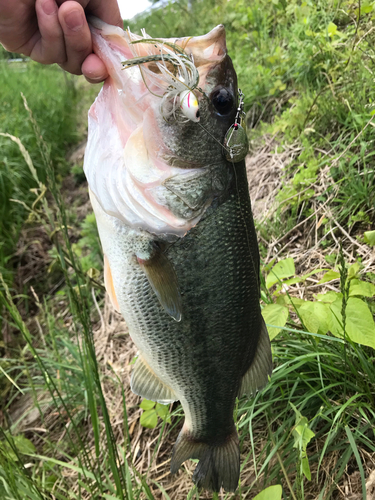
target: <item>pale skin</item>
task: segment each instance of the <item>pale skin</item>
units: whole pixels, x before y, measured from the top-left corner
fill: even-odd
[[[117,0],[0,0],[0,42],[6,50],[26,55],[32,59],[43,64],[57,63],[65,70],[73,74],[83,74],[90,83],[97,83],[104,80],[108,75],[105,65],[92,51],[92,40],[85,14],[91,14],[110,24],[122,27],[123,23],[119,11]]]

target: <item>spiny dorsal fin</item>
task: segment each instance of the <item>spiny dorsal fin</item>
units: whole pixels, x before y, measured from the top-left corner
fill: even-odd
[[[178,400],[174,392],[161,381],[158,376],[154,373],[141,356],[140,355],[135,364],[131,377],[131,390],[136,394],[144,398],[164,404],[167,404]]]
[[[262,324],[260,336],[258,342],[256,353],[252,363],[250,367],[243,377],[242,380],[239,393],[239,397],[245,394],[250,395],[263,388],[268,383],[268,377],[272,372],[272,357],[271,346],[268,333],[267,328],[262,317]]]
[[[106,290],[110,298],[112,305],[117,312],[120,312],[120,308],[118,302],[115,292],[113,283],[113,279],[108,259],[104,253],[104,281]]]
[[[176,274],[172,264],[162,251],[160,249],[156,249],[150,258],[145,260],[138,256],[137,257],[138,262],[145,273],[152,288],[158,298],[160,303],[166,312],[174,319],[178,322],[181,321],[182,309],[182,303]]]

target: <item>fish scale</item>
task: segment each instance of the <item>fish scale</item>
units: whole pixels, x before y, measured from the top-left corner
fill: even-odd
[[[243,162],[235,166],[237,176],[232,175],[231,187],[219,206],[209,208],[197,227],[168,248],[166,254],[175,268],[180,288],[183,292],[182,301],[183,319],[178,324],[164,311],[152,290],[148,281],[133,258],[137,243],[138,235],[112,217],[103,214],[112,224],[116,232],[109,237],[103,233],[101,222],[99,228],[104,251],[114,268],[118,259],[124,269],[113,279],[119,282],[118,300],[126,305],[122,311],[128,322],[132,338],[145,357],[153,360],[156,374],[169,385],[179,387],[175,391],[181,401],[185,400],[191,414],[194,436],[203,439],[224,439],[233,429],[233,409],[241,378],[251,364],[261,327],[261,317],[259,307],[252,310],[247,305],[252,302],[258,305],[259,293],[258,275],[259,263],[257,248],[249,245],[249,241],[256,241],[248,191],[242,187],[247,186],[245,166]],[[113,241],[115,237],[118,243],[106,249],[105,241]],[[123,266],[123,255],[130,255],[127,268]],[[218,246],[223,248],[223,252],[216,252]],[[241,357],[242,364],[235,363]],[[228,170],[234,167],[228,163]],[[233,250],[227,251],[229,245]],[[213,387],[212,380],[217,381]]]
[[[230,59],[226,53],[224,28],[219,26],[205,36],[173,40],[198,62],[200,96],[196,95],[200,113],[200,122],[164,119],[162,110],[174,104],[164,98],[162,107],[146,92],[153,86],[151,70],[146,75],[151,79],[146,87],[140,74],[137,88],[135,71],[130,88],[127,73],[116,66],[123,56],[128,59],[132,54],[132,36],[95,19],[92,24],[94,49],[107,65],[110,76],[90,113],[88,152],[85,159],[85,170],[91,191],[90,197],[96,217],[105,260],[105,284],[113,303],[125,318],[132,339],[140,352],[131,376],[131,389],[142,397],[163,403],[180,400],[186,419],[173,449],[171,464],[173,474],[188,457],[200,459],[192,478],[197,485],[217,492],[222,487],[233,492],[238,484],[240,469],[238,438],[233,419],[236,397],[256,391],[265,385],[272,368],[270,343],[259,305],[259,254],[248,189],[245,162],[232,163],[223,156],[224,137],[236,118],[236,100],[232,99],[223,113],[215,112],[214,97],[217,89],[227,89],[220,95],[233,96],[237,91],[236,76]],[[134,126],[117,115],[127,113],[126,102],[132,103],[132,92],[143,95],[143,117]],[[143,49],[140,39],[136,49],[150,55],[152,44]],[[137,214],[132,213],[131,197],[137,195]],[[117,177],[113,177],[111,157],[116,158]],[[125,144],[111,139],[115,137],[129,138]],[[101,187],[108,184],[117,187],[110,192]],[[122,86],[117,91],[107,92],[111,85]],[[162,84],[159,72],[156,79],[159,91]],[[129,153],[125,159],[121,147]],[[125,174],[133,175],[131,183]]]

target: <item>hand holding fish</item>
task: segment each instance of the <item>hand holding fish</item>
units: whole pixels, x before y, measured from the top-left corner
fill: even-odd
[[[106,67],[97,55],[93,54],[91,34],[86,20],[85,13],[93,14],[113,25],[123,26],[116,0],[0,0],[0,42],[8,51],[21,53],[42,64],[58,63],[65,70],[74,74],[82,74],[92,83],[96,83],[105,79],[108,75]]]

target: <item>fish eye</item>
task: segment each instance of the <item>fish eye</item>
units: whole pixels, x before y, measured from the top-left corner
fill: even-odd
[[[223,87],[214,91],[211,97],[212,102],[217,111],[221,115],[226,115],[232,111],[234,102],[234,97],[230,91]]]

